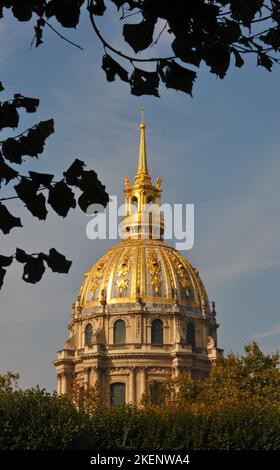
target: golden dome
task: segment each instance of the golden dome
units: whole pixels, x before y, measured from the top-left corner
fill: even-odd
[[[130,184],[129,178],[125,178],[125,203],[126,207],[125,216],[120,226],[122,231],[124,240],[110,250],[86,273],[84,281],[80,291],[80,307],[88,308],[101,305],[132,303],[176,304],[185,306],[192,310],[205,313],[209,311],[209,304],[206,291],[197,271],[179,252],[165,244],[163,240],[164,228],[164,222],[163,217],[159,210],[161,197],[161,180],[159,176],[153,186],[148,170],[146,150],[145,125],[142,109],[142,120],[140,126],[140,142],[138,168],[134,184]],[[149,204],[153,207],[151,212]]]
[[[194,311],[209,310],[209,304],[206,291],[197,271],[188,260],[173,248],[167,245],[161,240],[143,240],[129,239],[122,241],[116,246],[109,250],[86,274],[80,293],[80,303],[82,307],[87,308],[96,306],[103,302],[107,304],[144,302],[145,303],[173,304],[184,305]]]

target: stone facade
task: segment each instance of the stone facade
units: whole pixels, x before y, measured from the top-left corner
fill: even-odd
[[[57,393],[62,394],[67,393],[72,386],[74,380],[77,384],[94,386],[98,383],[100,388],[102,404],[109,407],[111,400],[111,384],[118,383],[125,383],[125,403],[139,404],[142,394],[146,392],[153,381],[160,381],[169,376],[176,376],[179,372],[189,371],[195,379],[200,380],[206,377],[209,372],[211,361],[215,360],[222,351],[217,348],[217,325],[214,312],[207,314],[194,312],[177,305],[156,306],[137,303],[129,305],[111,305],[94,308],[88,310],[82,309],[77,301],[72,310],[69,328],[70,332],[70,337],[54,362],[57,370]],[[163,339],[162,344],[152,344],[152,322],[159,318],[163,324]],[[114,344],[114,325],[117,320],[125,321],[125,344]],[[194,344],[187,344],[187,328],[189,324],[194,324]],[[90,344],[86,344],[85,329],[90,323],[93,328],[93,335]]]

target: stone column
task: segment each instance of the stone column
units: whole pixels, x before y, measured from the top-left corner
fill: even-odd
[[[132,404],[136,403],[135,402],[135,367],[131,367],[130,370],[129,387],[129,402]]]
[[[61,395],[61,374],[58,374],[57,377],[57,394],[60,395]]]
[[[95,387],[96,383],[98,380],[98,374],[97,369],[96,367],[92,367],[91,370],[90,381],[90,385],[93,387]]]
[[[139,401],[140,401],[144,393],[145,395],[146,391],[146,367],[142,367],[140,370],[140,394]]]
[[[84,383],[85,389],[89,388],[90,384],[90,378],[91,368],[85,368],[84,373]]]
[[[67,393],[67,376],[65,372],[61,374],[61,381],[60,394],[62,395]]]

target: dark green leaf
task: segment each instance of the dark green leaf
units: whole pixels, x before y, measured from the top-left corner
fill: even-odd
[[[54,121],[53,119],[49,119],[51,120],[41,121],[37,126],[41,134],[45,139],[51,135],[53,132],[54,134]]]
[[[67,260],[64,255],[60,254],[55,248],[53,248],[49,250],[49,255],[44,255],[44,258],[47,263],[49,267],[53,272],[62,273],[68,273],[69,270],[71,266],[72,262]]]
[[[4,234],[8,234],[12,228],[17,227],[22,227],[21,221],[20,218],[14,217],[2,203],[0,203],[0,229]]]
[[[149,47],[153,41],[153,36],[155,24],[154,20],[144,20],[137,24],[125,24],[123,27],[123,35],[125,40],[133,49],[136,53]]]
[[[89,171],[84,171],[78,185],[83,192],[83,194],[78,198],[78,203],[81,209],[86,212],[89,206],[94,203],[100,204],[106,207],[109,200],[109,196],[106,191],[105,188],[98,179],[96,172],[91,170]]]
[[[238,22],[230,20],[226,18],[225,17],[225,22],[220,25],[219,33],[220,41],[223,43],[231,44],[238,41],[242,33],[239,25]]]
[[[25,108],[26,112],[31,113],[32,113],[36,112],[39,105],[40,100],[38,99],[31,98],[25,97],[19,94],[15,94],[14,97],[13,104],[18,108]]]
[[[41,193],[39,194],[38,194],[32,199],[25,203],[26,208],[30,211],[33,216],[36,217],[40,220],[45,220],[48,212],[46,208],[46,201],[45,196]]]
[[[219,46],[209,47],[203,51],[203,58],[206,63],[210,68],[210,72],[216,74],[219,78],[223,79],[225,76],[227,71],[230,64],[230,50],[228,46],[219,45]]]
[[[29,21],[32,17],[32,4],[33,3],[22,0],[14,1],[12,7],[12,11],[14,15],[19,21],[23,21],[24,22]]]
[[[18,248],[16,250],[16,260],[21,263],[26,263],[30,257],[30,255],[26,254],[27,253],[23,250]]]
[[[24,269],[22,279],[26,282],[34,284],[40,281],[45,271],[45,268],[43,258],[44,255],[41,253],[36,257],[30,256],[24,266]]]
[[[40,122],[37,126],[29,130],[26,136],[20,137],[19,142],[22,147],[22,154],[31,156],[32,157],[37,156],[43,152],[44,148],[45,141],[48,136],[54,132],[54,123],[52,119],[51,120],[45,121]]]
[[[20,183],[17,184],[14,188],[19,197],[23,202],[27,202],[36,197],[36,195],[40,185],[39,183],[28,179],[24,177],[22,177]]]
[[[63,174],[65,178],[67,184],[72,185],[76,185],[77,181],[78,178],[82,175],[83,169],[85,165],[83,161],[76,159],[72,164]]]
[[[263,53],[259,53],[258,56],[257,65],[264,67],[269,71],[271,72],[272,67],[273,65],[273,61],[266,55],[268,54]]]
[[[106,10],[106,7],[104,3],[104,0],[93,0],[93,2],[89,5],[88,10],[91,14],[95,15],[102,16]]]
[[[8,160],[13,163],[18,163],[18,164],[22,163],[22,157],[24,153],[24,151],[23,147],[20,143],[20,142],[13,138],[9,138],[4,141],[4,142],[2,146],[2,150],[4,157]]]
[[[240,53],[234,48],[232,48],[232,51],[235,57],[235,66],[239,68],[240,68],[244,65],[244,61]]]
[[[13,104],[9,103],[4,103],[1,105],[0,103],[0,130],[4,128],[10,127],[11,128],[15,128],[18,126],[19,120],[19,116],[16,108]]]
[[[193,71],[182,67],[174,61],[161,61],[159,64],[159,70],[161,74],[162,80],[164,81],[167,88],[171,88],[182,91],[191,95],[192,97],[192,90],[195,79],[197,74]]]
[[[126,0],[112,0],[113,3],[117,6],[118,10],[119,10],[121,6],[123,6],[126,2]]]
[[[57,20],[63,27],[70,28],[74,28],[78,25],[80,17],[80,10],[81,6],[84,2],[84,0],[52,0],[47,3],[46,9],[46,17],[48,18],[52,16],[55,16]]]
[[[13,261],[13,256],[9,256],[9,257],[1,255],[0,256],[0,266],[2,267],[6,267],[10,266]]]
[[[70,210],[70,208],[76,208],[76,203],[74,194],[70,188],[62,181],[56,183],[52,189],[50,189],[49,193],[48,202],[56,213],[65,218]]]
[[[43,153],[44,147],[44,137],[42,136],[37,128],[36,128],[29,130],[27,136],[24,136],[20,137],[19,142],[22,147],[22,151],[24,155],[28,155],[32,157],[37,157],[39,153],[40,154]]]
[[[41,17],[37,22],[36,26],[34,26],[36,40],[35,47],[39,47],[43,42],[43,29],[45,25],[45,22]]]
[[[159,83],[159,77],[158,72],[148,72],[135,68],[130,78],[131,89],[131,93],[136,96],[147,95],[153,95],[159,97],[158,89]]]
[[[51,183],[53,179],[54,175],[42,173],[32,172],[34,171],[29,171],[29,174],[32,179],[34,182],[44,186],[45,187],[49,188],[51,187]]]
[[[264,0],[231,0],[231,6],[230,6],[232,14],[233,19],[243,22],[245,26],[250,27],[251,22],[255,17],[262,7],[264,3]]]
[[[275,51],[279,51],[280,47],[280,30],[279,26],[276,28],[271,28],[266,35],[261,35],[260,38],[264,43],[272,46]]]
[[[19,173],[6,164],[0,152],[0,186],[1,188],[1,183],[4,179],[6,183],[6,184],[10,182],[9,181],[15,178],[18,174]]]
[[[128,72],[113,59],[112,58],[112,57],[107,54],[106,53],[103,57],[102,64],[102,69],[105,71],[107,80],[111,82],[115,80],[116,75],[118,75],[120,79],[126,82],[130,81],[129,80],[128,76]]]
[[[4,269],[0,266],[0,289],[2,288],[4,280],[4,278],[6,274],[6,270]]]
[[[38,194],[37,193],[40,185],[39,181],[32,180],[22,177],[20,183],[14,187],[14,188],[20,199],[24,202],[27,209],[31,212],[33,216],[37,217],[40,220],[46,220],[47,212],[45,204],[45,198],[42,193]]]
[[[201,58],[201,53],[193,49],[193,48],[196,44],[192,41],[194,40],[188,36],[184,35],[185,36],[181,35],[175,38],[171,45],[174,52],[176,56],[182,60],[184,62],[192,64],[198,67],[199,67],[202,57]]]

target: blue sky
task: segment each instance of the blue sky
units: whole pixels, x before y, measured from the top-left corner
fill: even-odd
[[[279,88],[280,68],[275,67],[273,73],[257,68],[253,57],[242,70],[232,69],[222,82],[202,67],[194,89],[193,99],[181,93],[161,88],[161,98],[131,96],[128,87],[121,82],[107,83],[101,67],[102,48],[91,30],[88,20],[84,17],[77,31],[66,31],[68,37],[82,45],[84,52],[69,46],[50,31],[46,31],[44,44],[38,49],[29,49],[33,33],[32,24],[19,24],[8,15],[0,23],[0,37],[4,45],[0,53],[0,78],[6,88],[3,98],[17,92],[41,99],[38,115],[22,115],[22,130],[42,119],[54,118],[56,133],[48,139],[44,154],[36,161],[26,160],[26,168],[60,174],[78,157],[95,170],[110,193],[122,197],[123,177],[134,177],[137,163],[139,131],[139,107],[144,104],[147,127],[149,168],[153,177],[161,176],[163,181],[163,202],[195,203],[195,247],[185,254],[199,270],[210,298],[216,301],[219,321],[219,345],[227,351],[242,352],[243,345],[255,338],[266,353],[278,350],[280,341],[279,290],[280,257],[279,252],[280,229],[279,148]],[[9,206],[14,213],[22,217],[24,228],[13,230],[10,236],[1,238],[0,254],[13,253],[16,245],[29,252],[44,251],[54,246],[74,262],[69,275],[45,274],[41,282],[34,286],[21,281],[21,266],[15,264],[8,272],[0,297],[0,371],[11,370],[20,372],[22,386],[40,385],[50,390],[55,389],[55,371],[51,363],[66,339],[70,308],[75,299],[85,272],[114,241],[88,241],[85,231],[88,218],[77,208],[64,221],[51,211],[45,223],[34,220],[20,204],[15,203]],[[115,46],[121,43],[117,22],[107,17],[99,20],[100,27]],[[162,38],[161,50],[166,49],[167,39]]]

